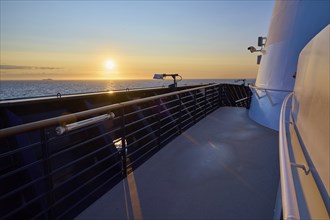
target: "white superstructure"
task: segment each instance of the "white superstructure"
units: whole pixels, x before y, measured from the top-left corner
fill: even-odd
[[[277,1],[274,8],[270,27],[265,47],[262,52],[262,58],[254,90],[255,95],[253,96],[249,115],[255,121],[263,125],[273,129],[278,130],[278,125],[280,109],[283,101],[286,95],[293,90],[295,82],[295,77],[297,70],[298,58],[301,51],[310,40],[326,26],[329,24],[329,1]]]

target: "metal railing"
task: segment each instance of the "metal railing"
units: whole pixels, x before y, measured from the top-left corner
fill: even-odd
[[[272,105],[273,107],[276,104],[272,98],[269,92],[271,91],[274,92],[282,92],[289,93],[293,91],[291,90],[274,89],[270,88],[258,87],[254,85],[249,85],[249,87],[255,91],[255,94],[258,99],[260,99],[265,96],[260,96],[258,93],[258,91],[262,91],[266,93],[265,94],[268,99]]]
[[[295,189],[292,174],[291,164],[289,155],[288,146],[286,135],[287,135],[286,128],[286,109],[288,101],[294,93],[289,93],[291,94],[287,95],[283,102],[280,115],[279,136],[279,147],[280,169],[281,185],[282,197],[283,219],[288,220],[296,220],[300,219],[299,214],[297,201]]]
[[[222,106],[233,106],[248,107],[251,93],[247,87],[237,85],[216,84],[174,92],[110,105],[48,119],[11,127],[0,130],[0,216],[4,219],[20,219],[24,218],[35,219],[55,219],[72,218],[116,184],[130,172],[135,169],[170,141],[211,112]],[[18,121],[17,116],[11,113],[11,120]]]

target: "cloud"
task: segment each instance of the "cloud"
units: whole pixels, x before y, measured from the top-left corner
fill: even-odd
[[[10,65],[0,65],[0,69],[5,70],[52,70],[61,69],[63,68],[53,67],[46,67],[30,66],[26,66]]]

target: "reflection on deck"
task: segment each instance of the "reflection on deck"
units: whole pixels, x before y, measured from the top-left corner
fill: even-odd
[[[106,194],[79,215],[76,219],[185,219],[272,219],[279,179],[278,150],[278,133],[257,124],[248,118],[247,109],[224,107],[217,110],[209,115],[178,137],[152,157]]]

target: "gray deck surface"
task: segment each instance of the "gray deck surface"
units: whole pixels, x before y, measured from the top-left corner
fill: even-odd
[[[76,219],[272,219],[279,179],[278,148],[278,133],[262,126],[249,119],[247,110],[243,108],[235,108],[225,107],[217,110],[186,131],[157,153],[116,186],[79,215]]]

